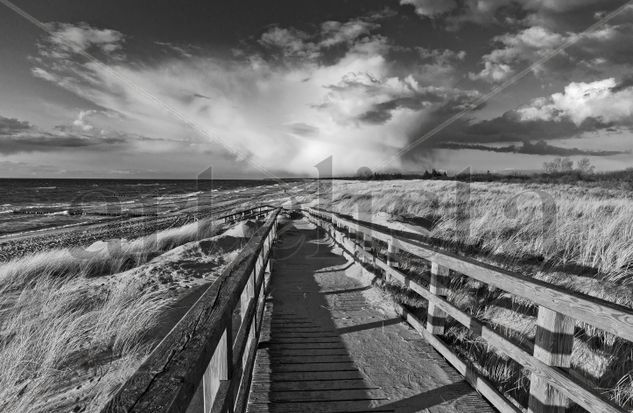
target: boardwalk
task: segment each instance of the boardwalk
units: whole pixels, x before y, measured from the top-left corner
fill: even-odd
[[[305,220],[295,220],[285,224],[279,235],[280,239],[275,251],[276,259],[271,280],[271,293],[266,305],[263,329],[258,347],[248,408],[249,412],[489,412],[494,411],[433,348],[384,305],[379,293],[370,287],[360,266],[345,258],[328,237]]]

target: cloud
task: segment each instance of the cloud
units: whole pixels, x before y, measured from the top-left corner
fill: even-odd
[[[575,148],[567,148],[551,145],[541,140],[534,143],[528,141],[523,142],[521,146],[513,145],[499,147],[474,144],[468,144],[447,142],[437,145],[437,148],[459,150],[475,150],[502,153],[514,153],[534,155],[576,156],[612,156],[627,153],[629,152],[615,151],[591,150],[586,150]]]
[[[319,43],[319,47],[331,47],[343,43],[348,44],[380,27],[379,24],[372,22],[364,21],[360,19],[354,19],[344,23],[336,21],[327,21],[321,24],[321,36],[322,38]]]
[[[317,47],[314,43],[308,42],[310,36],[305,32],[292,28],[287,28],[273,27],[262,34],[259,43],[267,48],[280,51],[284,57],[315,57],[318,51]]]
[[[619,64],[621,72],[629,70],[633,62],[633,57],[628,46],[633,40],[633,23],[625,21],[614,24],[608,24],[589,32],[576,32],[570,31],[561,33],[540,25],[535,25],[516,32],[496,36],[491,39],[496,48],[482,57],[483,69],[476,73],[470,73],[469,77],[474,80],[484,80],[492,83],[504,81],[521,69],[547,55],[560,46],[568,44],[566,48],[542,65],[533,69],[537,75],[569,78],[574,74],[595,76],[600,74],[613,72]]]
[[[318,136],[319,132],[319,128],[315,126],[306,123],[296,122],[298,123],[293,123],[286,125],[289,132],[293,134],[303,136],[305,137]]]
[[[34,128],[31,128],[27,131],[11,134],[0,134],[0,154],[6,155],[22,153],[45,152],[62,152],[74,149],[91,148],[92,150],[107,151],[111,151],[117,149],[121,149],[128,146],[128,140],[122,136],[109,136],[99,137],[87,135],[79,135],[60,130],[52,132],[40,131]]]
[[[101,129],[125,131],[126,135],[153,137],[153,142],[131,137],[128,143],[131,147],[154,153],[181,153],[198,148],[208,155],[209,163],[227,159],[254,164],[270,170],[284,169],[293,174],[314,173],[314,165],[333,155],[336,171],[349,174],[362,166],[376,164],[405,145],[410,135],[420,122],[436,110],[446,110],[446,105],[458,105],[474,95],[475,91],[462,91],[451,86],[456,76],[450,68],[464,58],[465,53],[446,50],[411,49],[412,58],[405,64],[391,58],[394,48],[387,38],[372,32],[379,26],[369,18],[337,22],[327,21],[309,32],[292,28],[274,27],[265,31],[258,40],[233,57],[218,57],[206,55],[178,56],[138,64],[128,55],[126,60],[106,60],[106,67],[79,59],[56,60],[42,53],[35,62],[33,74],[72,92],[108,112],[117,114],[116,118],[102,119],[96,114],[79,115],[75,127],[95,135]],[[178,114],[165,112],[165,105]]]
[[[52,32],[43,42],[39,44],[40,53],[55,58],[68,58],[74,53],[88,52],[91,53],[97,52],[100,54],[112,57],[118,57],[125,39],[122,33],[111,29],[100,29],[92,27],[85,23],[76,24],[60,23],[51,23],[47,25]]]
[[[542,27],[534,26],[523,30],[514,34],[504,34],[493,38],[494,42],[502,46],[483,56],[482,61],[485,67],[478,73],[470,73],[470,78],[485,80],[491,82],[502,82],[514,74],[516,65],[522,62],[533,62],[546,55],[569,39],[567,36],[552,32]]]
[[[155,146],[160,144],[162,140],[111,130],[98,129],[93,125],[87,122],[88,117],[102,116],[110,120],[115,116],[111,113],[93,110],[82,110],[71,124],[57,125],[51,130],[43,130],[27,122],[0,116],[0,154],[6,155],[41,152],[45,153],[56,152],[66,152],[74,150],[88,150],[98,152],[126,151],[145,144]]]
[[[423,111],[431,111],[462,96],[475,97],[477,92],[443,87],[429,86],[421,86],[415,78],[411,75],[404,78],[392,77],[379,78],[365,72],[348,73],[336,84],[327,86],[329,92],[318,108],[327,111],[341,123],[352,122],[363,122],[373,124],[381,124],[389,121],[396,110]]]
[[[194,47],[190,45],[182,46],[184,45],[178,45],[170,42],[166,42],[156,41],[155,44],[162,47],[168,51],[175,52],[182,57],[189,58],[193,57],[192,49],[194,49]]]
[[[275,56],[281,60],[292,61],[298,60],[303,63],[309,60],[317,61],[326,59],[333,49],[340,46],[353,47],[355,43],[362,40],[371,41],[379,37],[371,36],[371,32],[379,28],[380,24],[374,22],[380,17],[374,16],[366,20],[359,18],[343,22],[330,20],[321,23],[319,30],[311,33],[293,28],[272,27],[263,33],[258,41],[267,52],[267,56]],[[345,56],[338,54],[338,58]]]
[[[552,28],[559,27],[565,16],[576,11],[586,9],[592,12],[599,10],[609,10],[622,4],[615,0],[562,0],[528,0],[524,1],[492,0],[400,0],[400,5],[413,5],[417,14],[423,17],[432,18],[445,18],[445,28],[452,30],[458,29],[466,23],[473,23],[481,25],[547,25]]]
[[[463,144],[539,141],[557,140],[575,137],[585,134],[592,136],[609,131],[631,130],[633,126],[633,86],[628,78],[618,83],[612,78],[591,82],[571,82],[560,92],[534,99],[524,106],[508,111],[495,118],[479,121],[468,119],[462,119],[450,125],[427,141],[425,148],[445,145],[447,142]],[[536,151],[540,149],[552,151],[552,148],[533,148],[528,146],[522,149],[524,154],[528,150]],[[428,130],[428,125],[416,131],[416,137]]]
[[[549,121],[560,121],[569,118],[577,127],[591,117],[605,123],[618,123],[625,122],[630,124],[633,113],[633,87],[618,84],[614,78],[610,78],[591,82],[572,82],[565,87],[563,92],[553,94],[547,98],[536,99],[528,105],[516,110],[522,121],[540,120]]]
[[[94,129],[94,126],[88,123],[86,118],[87,118],[91,115],[95,114],[97,112],[94,110],[87,110],[85,111],[80,111],[76,120],[74,122],[73,120],[73,125],[79,128],[85,132],[86,132],[90,131]]]
[[[0,136],[12,135],[26,131],[27,131],[33,127],[29,123],[25,121],[21,121],[17,119],[0,116]]]
[[[429,17],[433,17],[444,14],[452,10],[457,7],[457,3],[453,0],[400,0],[400,5],[412,5],[415,9],[416,13],[421,16]]]

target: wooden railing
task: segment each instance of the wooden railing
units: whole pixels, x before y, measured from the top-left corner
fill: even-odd
[[[572,291],[441,250],[424,241],[411,239],[387,228],[328,211],[314,208],[304,208],[310,220],[323,228],[341,245],[360,261],[369,261],[374,267],[383,270],[386,278],[398,281],[428,301],[427,325],[400,305],[401,315],[461,373],[469,383],[502,412],[518,412],[522,411],[475,371],[471,365],[457,357],[441,337],[444,332],[445,318],[449,316],[470,330],[473,335],[483,338],[488,344],[531,371],[528,412],[563,412],[570,399],[591,413],[625,411],[604,398],[593,389],[574,378],[567,371],[570,365],[575,319],[633,342],[633,311],[628,308]],[[451,270],[528,300],[538,305],[537,327],[533,353],[527,352],[476,318],[464,312],[446,300],[448,284]],[[428,289],[398,270],[394,254],[400,249],[431,262],[431,277]],[[376,239],[387,246],[387,257],[382,260],[371,246]]]
[[[270,257],[271,247],[277,233],[277,220],[280,209],[269,210],[269,216],[265,223],[248,242],[237,257],[214,283],[210,285],[198,300],[171,331],[156,347],[147,359],[110,400],[102,411],[110,413],[117,412],[244,412],[246,405],[263,313],[265,292],[265,273],[270,271]],[[256,207],[246,212],[242,211],[226,216],[244,218],[251,215],[263,213],[265,207]]]
[[[266,205],[260,205],[249,209],[243,210],[223,215],[215,219],[218,221],[226,223],[231,223],[240,220],[259,217],[265,215],[269,213],[276,208],[272,206]]]

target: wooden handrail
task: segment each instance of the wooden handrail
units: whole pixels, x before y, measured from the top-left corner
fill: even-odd
[[[266,214],[277,208],[269,205],[268,205],[258,205],[258,206],[247,209],[234,212],[217,217],[216,220],[225,222],[235,220],[242,218],[248,218],[261,215]]]
[[[235,406],[244,406],[246,401],[238,399],[247,394],[264,306],[264,278],[273,242],[276,236],[279,209],[274,209],[263,225],[248,242],[239,254],[214,283],[210,285],[202,295],[164,339],[155,348],[145,361],[117,392],[101,411],[105,413],[121,412],[186,412],[197,390],[203,390],[205,412],[233,411]],[[239,312],[241,322],[235,337],[232,333],[233,317]],[[248,362],[243,364],[245,358]]]
[[[396,235],[378,230],[368,223],[343,217],[335,213],[322,211],[312,208],[313,213],[322,213],[330,219],[332,214],[336,215],[338,221],[344,223],[348,227],[352,227],[354,231],[360,232],[387,243],[394,243],[398,248],[425,259],[439,264],[465,275],[513,294],[527,299],[552,310],[561,313],[633,342],[633,310],[629,308],[584,294],[568,290],[562,287],[532,278],[520,275],[494,266],[448,252],[420,241],[407,239],[401,235]]]
[[[397,235],[378,228],[374,225],[332,212],[314,208],[304,208],[316,224],[326,229],[334,239],[353,255],[366,262],[370,259],[373,266],[384,271],[387,278],[397,280],[429,302],[429,312],[426,326],[404,308],[400,308],[401,315],[417,330],[450,362],[501,412],[517,412],[516,407],[454,354],[440,337],[443,333],[443,316],[449,315],[476,335],[485,339],[487,343],[532,371],[529,407],[529,412],[547,412],[558,411],[567,404],[567,399],[571,399],[590,412],[625,412],[621,408],[603,398],[591,389],[570,376],[563,368],[569,367],[573,326],[566,318],[577,319],[629,340],[633,339],[633,310],[526,277],[492,266],[446,252],[421,241],[407,239],[400,230]],[[478,320],[460,310],[444,298],[445,292],[439,277],[448,276],[448,269],[455,271],[532,301],[540,305],[534,354],[530,354]],[[437,282],[427,289],[394,267],[394,252],[398,248],[428,260],[432,263]],[[387,260],[383,260],[366,250],[367,237],[382,241],[388,244]],[[358,233],[363,235],[362,242],[355,239]],[[352,234],[347,238],[339,227]]]

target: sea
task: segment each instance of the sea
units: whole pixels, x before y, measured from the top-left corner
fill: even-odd
[[[0,179],[0,235],[62,225],[71,225],[78,222],[85,222],[87,218],[79,213],[83,209],[108,204],[123,204],[149,200],[161,201],[189,197],[197,194],[274,184],[274,181],[260,180],[161,180],[95,179]]]

